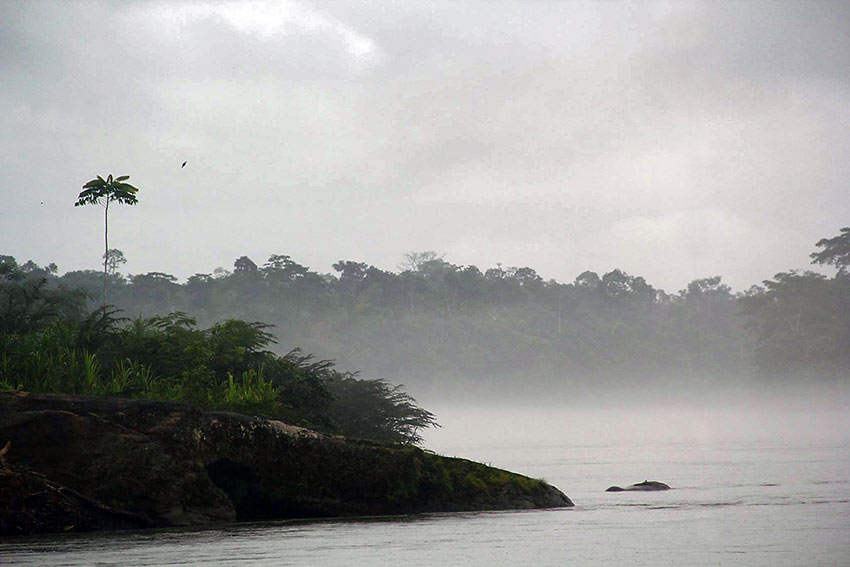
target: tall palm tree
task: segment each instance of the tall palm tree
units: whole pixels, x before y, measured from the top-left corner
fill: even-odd
[[[79,195],[75,206],[94,204],[101,204],[104,208],[104,236],[105,248],[103,268],[103,305],[106,306],[107,301],[106,297],[108,246],[108,211],[110,203],[114,201],[122,204],[133,205],[138,202],[136,195],[138,189],[125,181],[129,179],[128,175],[113,178],[111,174],[105,180],[99,176],[85,184],[82,191]]]

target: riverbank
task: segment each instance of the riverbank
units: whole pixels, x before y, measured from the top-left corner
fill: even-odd
[[[381,444],[326,435],[276,421],[223,412],[207,412],[186,404],[126,399],[0,392],[0,445],[10,442],[0,474],[0,535],[61,531],[76,531],[177,526],[197,526],[243,521],[457,511],[548,508],[573,506],[569,498],[545,482],[464,459],[443,457],[413,446]]]

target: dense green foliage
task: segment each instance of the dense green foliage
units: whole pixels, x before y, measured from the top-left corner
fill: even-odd
[[[792,271],[777,274],[773,280],[764,281],[764,287],[756,287],[740,300],[742,309],[757,340],[754,350],[755,362],[759,370],[767,374],[801,377],[811,380],[826,378],[846,378],[850,372],[850,277],[843,272],[831,279],[817,273]]]
[[[125,277],[115,273],[110,281],[110,298],[127,313],[162,314],[178,311],[190,313],[206,326],[229,319],[262,320],[274,324],[282,344],[293,344],[347,366],[436,393],[461,389],[479,392],[564,385],[571,388],[581,381],[590,387],[613,376],[670,380],[677,376],[740,375],[750,367],[751,340],[741,319],[736,318],[736,297],[718,277],[697,280],[676,295],[665,294],[639,277],[617,270],[601,275],[586,271],[570,284],[544,280],[532,268],[492,268],[487,270],[451,264],[431,254],[417,254],[406,270],[396,274],[359,262],[341,261],[334,264],[335,274],[319,274],[283,255],[274,255],[261,267],[245,256],[236,260],[234,270],[194,275],[181,285],[169,274],[154,272]],[[94,272],[68,272],[56,281],[93,290],[97,278]]]
[[[393,387],[380,380],[359,380],[354,374],[338,371],[330,361],[318,361],[296,349],[281,357],[266,349],[275,341],[267,324],[226,319],[202,331],[193,319],[181,312],[130,320],[119,318],[114,310],[99,308],[89,313],[84,308],[85,296],[78,291],[47,285],[46,270],[19,267],[11,257],[1,257],[0,268],[0,388],[47,392],[124,396],[192,402],[209,408],[218,408],[284,419],[288,422],[386,442],[420,442],[419,430],[435,424],[434,416],[418,406],[399,386]]]
[[[234,269],[194,275],[181,285],[174,276],[159,271],[125,277],[113,269],[109,275],[110,297],[123,312],[153,317],[184,311],[212,330],[231,319],[272,323],[282,344],[297,345],[323,358],[432,393],[523,391],[548,395],[560,386],[564,392],[604,387],[610,382],[643,387],[654,382],[668,385],[722,380],[735,381],[754,375],[821,378],[846,376],[850,367],[850,278],[846,273],[849,229],[842,229],[839,237],[819,240],[813,262],[839,269],[833,278],[810,272],[784,272],[743,293],[734,293],[718,276],[695,280],[674,295],[655,288],[641,277],[616,270],[601,275],[585,271],[570,284],[543,280],[533,268],[497,266],[486,270],[451,264],[432,252],[408,254],[401,272],[390,272],[359,262],[341,260],[333,265],[334,274],[319,274],[283,255],[273,255],[261,266],[244,255],[235,261]],[[74,271],[62,274],[27,263],[20,271],[43,276],[45,293],[63,287],[96,290],[100,274],[92,271]],[[386,398],[393,397],[392,386],[372,384]],[[346,380],[328,380],[342,391]],[[340,416],[347,410],[337,405]]]

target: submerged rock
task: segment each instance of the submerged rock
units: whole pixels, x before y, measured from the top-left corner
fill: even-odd
[[[612,486],[605,490],[607,492],[638,491],[657,491],[670,490],[670,486],[662,482],[645,480],[645,481],[622,488],[618,486]]]
[[[222,412],[207,412],[190,405],[156,401],[0,392],[0,445],[11,441],[4,463],[0,462],[0,535],[54,531],[205,525],[225,522],[273,519],[509,509],[567,507],[574,505],[568,497],[547,483],[463,459],[439,456],[416,447],[385,445],[327,435],[275,421]]]

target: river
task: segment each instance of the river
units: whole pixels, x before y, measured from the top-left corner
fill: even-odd
[[[635,412],[622,409],[572,411],[550,410],[529,412],[502,408],[475,409],[446,407],[437,412],[444,427],[428,434],[427,446],[440,453],[467,457],[550,481],[573,499],[577,507],[563,510],[425,515],[421,516],[240,525],[214,529],[48,536],[6,540],[0,543],[0,564],[51,566],[172,565],[189,566],[260,565],[373,566],[377,565],[466,566],[537,565],[630,566],[689,565],[850,566],[850,419],[847,412],[795,409],[703,411],[692,408]],[[632,484],[646,479],[663,481],[674,487],[670,491],[650,493],[605,493],[607,486]]]

